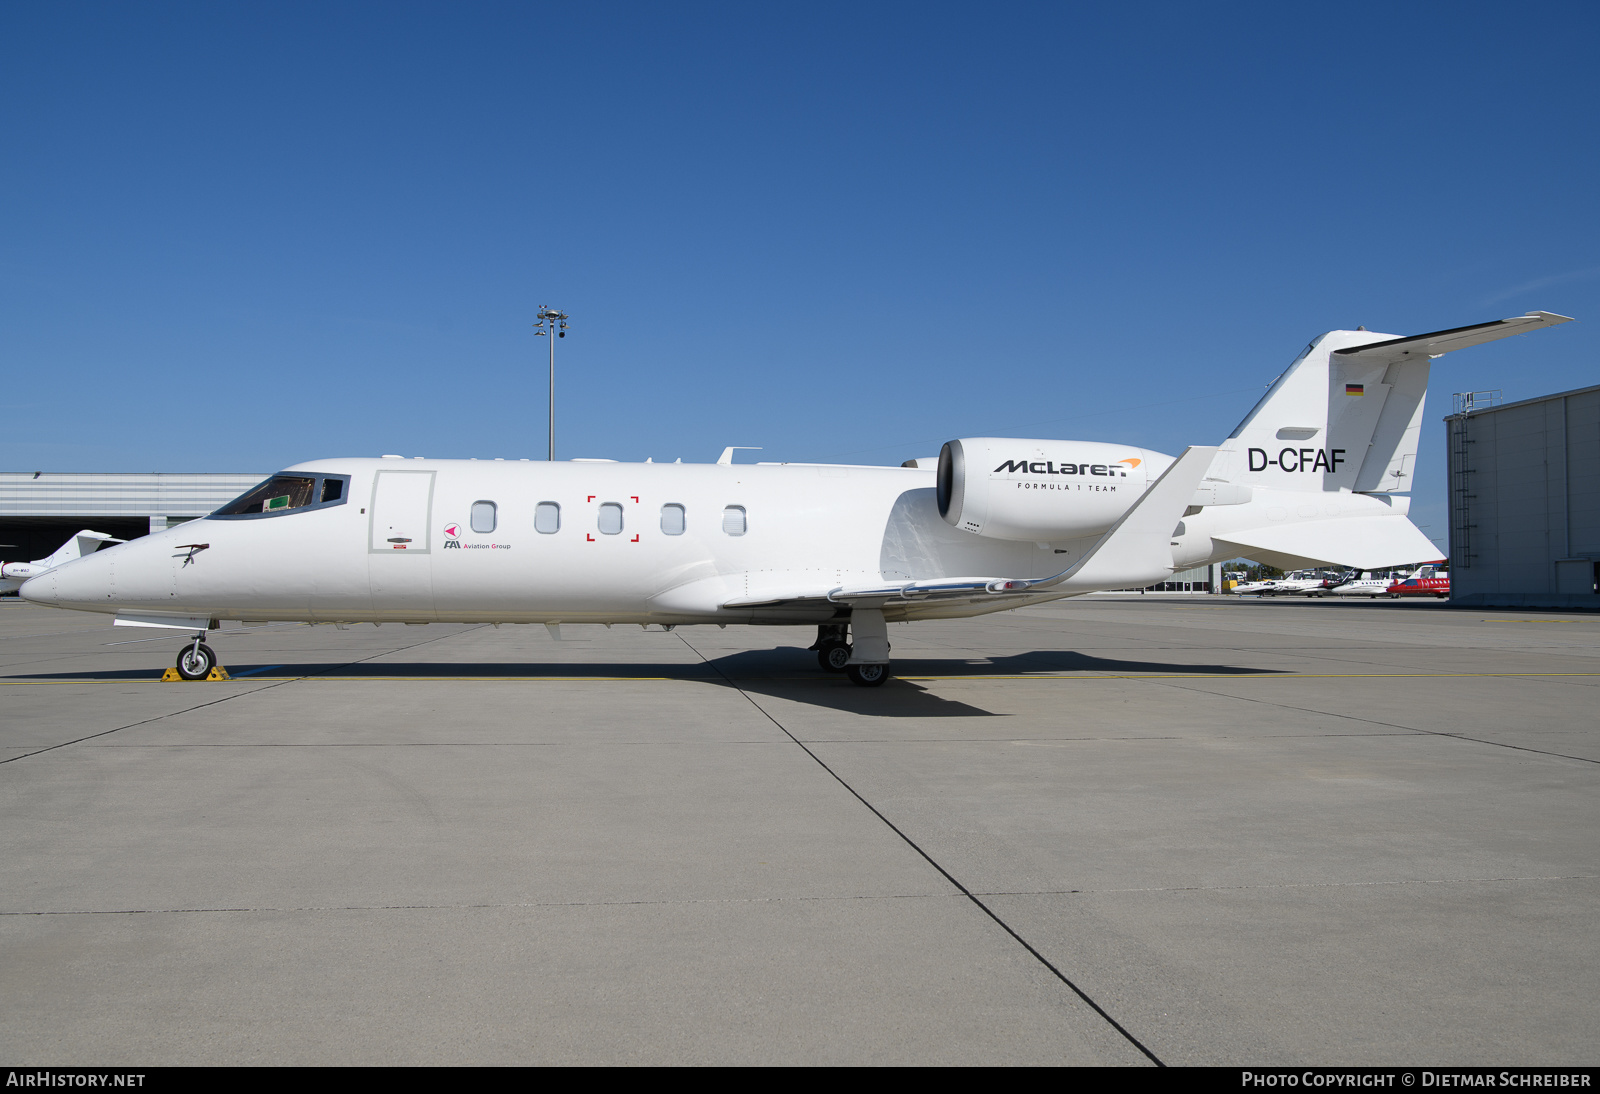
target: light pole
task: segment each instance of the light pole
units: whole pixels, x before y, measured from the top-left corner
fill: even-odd
[[[565,338],[568,315],[551,308],[547,305],[542,305],[537,315],[536,336],[550,337],[552,333],[556,337]],[[555,416],[554,405],[555,383],[555,369],[554,336],[549,341],[549,439],[548,460],[554,462],[554,436]]]

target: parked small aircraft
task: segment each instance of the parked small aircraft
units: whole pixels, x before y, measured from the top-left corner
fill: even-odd
[[[733,463],[731,447],[715,465],[523,462],[382,458],[320,460],[290,467],[208,517],[63,565],[27,582],[21,595],[39,604],[115,614],[117,624],[193,630],[178,667],[186,678],[206,675],[216,658],[200,639],[220,621],[405,622],[578,623],[816,625],[819,662],[869,687],[889,677],[889,622],[973,616],[1095,591],[1148,586],[1183,568],[1243,556],[1285,569],[1326,564],[1371,570],[1437,555],[1436,549],[1406,517],[1431,359],[1446,352],[1569,320],[1538,313],[1411,337],[1335,330],[1309,343],[1220,446],[1190,448],[1177,458],[1125,444],[966,437],[900,467]]]
[[[47,558],[30,562],[12,562],[0,564],[0,593],[16,592],[28,580],[65,563],[96,552],[106,544],[119,544],[125,541],[101,532],[85,529],[75,534]]]

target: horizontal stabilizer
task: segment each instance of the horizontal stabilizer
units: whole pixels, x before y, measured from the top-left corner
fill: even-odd
[[[1442,551],[1403,516],[1371,516],[1289,523],[1229,533],[1215,538],[1217,542],[1237,547],[1242,556],[1249,557],[1253,551],[1264,551],[1330,565],[1344,566],[1362,570],[1374,570],[1439,558]]]
[[[1388,360],[1402,360],[1408,357],[1433,357],[1455,350],[1485,343],[1543,327],[1569,322],[1572,318],[1536,310],[1521,316],[1430,333],[1387,340],[1335,351],[1333,356]]]

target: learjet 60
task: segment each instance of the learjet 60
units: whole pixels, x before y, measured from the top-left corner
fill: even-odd
[[[72,561],[25,582],[20,595],[38,604],[111,614],[118,624],[193,630],[177,667],[189,679],[207,675],[216,657],[201,639],[221,622],[410,623],[455,622],[562,623],[816,625],[818,661],[863,686],[879,685],[889,676],[891,622],[975,616],[1095,591],[1146,587],[1181,569],[1242,556],[1284,569],[1326,565],[1372,570],[1438,557],[1439,551],[1407,518],[1430,362],[1444,353],[1569,320],[1537,311],[1515,318],[1409,337],[1335,330],[1308,344],[1225,441],[1173,457],[1122,443],[963,437],[901,467],[732,463],[730,448],[716,464],[435,460],[392,457],[318,460],[288,468],[209,516]]]

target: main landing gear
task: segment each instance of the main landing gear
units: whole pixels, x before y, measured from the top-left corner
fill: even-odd
[[[215,652],[207,645],[203,644],[204,632],[196,634],[192,644],[184,646],[180,651],[176,663],[176,671],[184,680],[204,680],[218,664]]]
[[[809,649],[816,650],[819,666],[826,672],[845,673],[853,684],[864,687],[879,687],[891,677],[886,625],[881,610],[857,609],[852,614],[850,623],[827,623],[819,625],[817,642]],[[847,638],[853,629],[855,641],[853,645]]]
[[[847,675],[853,684],[864,687],[872,687],[879,686],[888,680],[891,674],[889,664],[864,664],[847,666]]]
[[[816,651],[819,665],[825,672],[838,673],[846,672],[852,653],[852,648],[848,640],[848,624],[819,624],[817,640],[810,649]]]

